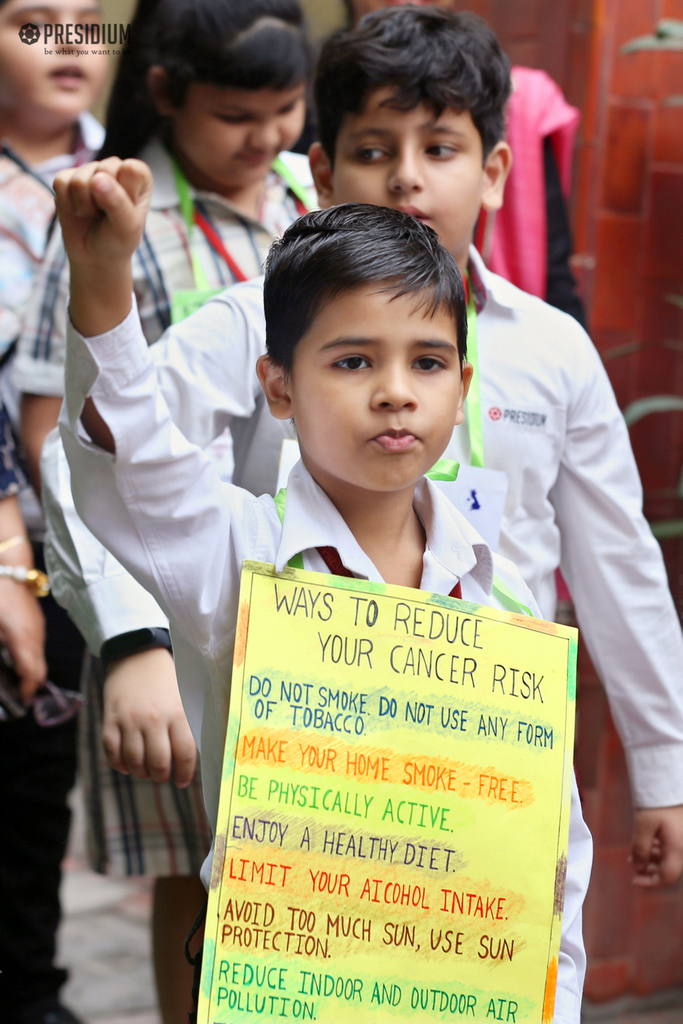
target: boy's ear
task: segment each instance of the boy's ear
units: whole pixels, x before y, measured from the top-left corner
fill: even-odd
[[[284,420],[292,417],[291,399],[289,393],[289,377],[282,366],[276,363],[268,355],[263,355],[258,358],[256,368],[258,377],[271,413],[275,418]]]
[[[161,116],[168,117],[178,112],[170,101],[168,94],[168,86],[169,82],[168,75],[164,68],[158,65],[152,65],[147,72],[147,84],[151,95],[158,112]]]
[[[455,421],[456,425],[461,424],[465,418],[464,406],[471,382],[473,374],[473,365],[466,361],[462,366],[462,388]]]
[[[484,164],[484,188],[482,196],[482,205],[485,210],[492,212],[501,209],[504,199],[504,187],[512,165],[512,153],[509,144],[500,140],[489,154]]]
[[[311,146],[308,153],[310,166],[316,189],[319,204],[322,209],[326,209],[334,205],[333,190],[333,170],[329,157],[320,142],[314,142]]]

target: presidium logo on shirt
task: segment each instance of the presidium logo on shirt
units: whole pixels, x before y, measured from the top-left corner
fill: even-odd
[[[488,409],[488,414],[491,420],[496,421],[501,421],[520,426],[539,428],[544,428],[547,420],[547,414],[528,410],[502,409],[497,406],[493,406]]]

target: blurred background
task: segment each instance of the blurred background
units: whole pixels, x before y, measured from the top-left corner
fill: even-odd
[[[546,70],[581,114],[574,156],[570,213],[575,247],[571,263],[587,312],[590,333],[604,361],[629,425],[645,491],[645,510],[664,551],[672,592],[681,616],[683,606],[683,0],[472,0],[452,6],[472,10],[489,21],[513,63]],[[618,1020],[679,1024],[683,1019],[683,889],[643,892],[631,886],[628,859],[632,818],[625,762],[601,686],[584,651],[581,656],[577,764],[587,820],[596,841],[593,881],[585,913],[585,934],[589,959],[586,1019],[595,1020],[621,1013]],[[68,1002],[104,1022],[93,1001],[114,1007],[126,970],[137,986],[128,1011],[115,1019],[153,1024],[151,981],[145,962],[147,897],[144,883],[126,887],[107,879],[85,882],[76,838],[67,879],[67,904],[73,911],[65,926],[64,956],[75,961]],[[303,0],[314,42],[345,23],[343,0]],[[103,0],[104,21],[128,21],[133,5],[132,0]],[[102,928],[118,939],[118,961],[103,938]],[[104,99],[95,113],[102,117]]]

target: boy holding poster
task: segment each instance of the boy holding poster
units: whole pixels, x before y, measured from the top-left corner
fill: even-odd
[[[464,289],[456,264],[432,232],[411,216],[377,207],[350,205],[308,215],[288,229],[269,257],[264,294],[269,353],[258,361],[259,378],[274,417],[295,420],[303,458],[290,477],[286,508],[219,481],[203,451],[188,443],[172,422],[130,296],[130,259],[142,232],[151,184],[148,169],[137,161],[109,160],[63,177],[56,183],[61,223],[71,266],[71,328],[68,342],[67,393],[61,426],[77,503],[84,521],[158,600],[178,635],[201,651],[210,681],[203,694],[202,765],[209,816],[215,826],[238,612],[240,572],[245,559],[273,563],[279,572],[298,556],[304,569],[464,598],[470,605],[497,608],[537,606],[514,566],[493,553],[424,474],[439,460],[462,413],[472,368],[465,362],[467,325]],[[554,1020],[578,1024],[585,959],[581,935],[581,907],[590,869],[590,842],[573,787],[566,883],[552,861],[557,916],[564,904]],[[552,1020],[552,997],[542,1017]],[[347,1008],[361,1020],[360,1007]]]
[[[680,684],[683,644],[660,550],[642,513],[642,491],[623,418],[598,353],[583,330],[572,319],[489,272],[471,243],[480,207],[494,211],[502,203],[508,150],[503,140],[505,103],[510,87],[508,63],[491,31],[474,16],[429,8],[402,7],[375,12],[355,30],[330,40],[323,48],[315,86],[322,140],[310,152],[320,203],[369,202],[404,210],[432,226],[471,281],[477,312],[480,405],[468,400],[467,427],[455,432],[446,453],[469,469],[470,462],[507,473],[509,484],[499,549],[518,566],[548,620],[556,615],[555,571],[560,565],[571,589],[584,639],[604,684],[628,764],[635,815],[632,855],[634,882],[647,887],[674,883],[683,866],[683,698]],[[274,489],[282,437],[289,424],[261,413],[264,398],[252,367],[265,346],[261,279],[230,289],[167,333],[152,352],[173,417],[187,437],[205,446],[228,424],[235,439],[236,481],[256,493]],[[73,514],[70,488],[55,438],[46,446],[45,477],[54,479],[52,534],[55,554],[50,567],[54,589],[87,631],[106,636],[101,608],[121,606],[134,581],[103,574],[90,537]],[[138,725],[135,691],[116,719],[124,751],[146,749],[169,771],[174,736],[161,726]],[[196,734],[201,711],[184,692],[185,710]],[[132,614],[128,629],[141,625]]]

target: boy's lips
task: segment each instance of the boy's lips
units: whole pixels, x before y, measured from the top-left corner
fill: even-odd
[[[401,452],[408,451],[416,443],[417,439],[415,435],[405,430],[387,430],[373,438],[385,452]]]
[[[405,207],[397,207],[398,211],[413,217],[423,222],[427,222],[430,218],[424,212],[417,208],[412,206]]]
[[[57,69],[51,73],[51,77],[57,80],[61,86],[73,89],[80,88],[84,82],[85,78],[81,69],[75,66],[69,66]]]

